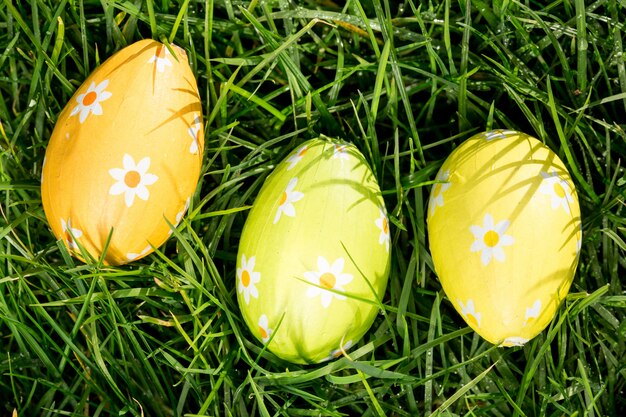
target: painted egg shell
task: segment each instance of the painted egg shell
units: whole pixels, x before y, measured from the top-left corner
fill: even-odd
[[[180,220],[196,187],[202,163],[204,137],[201,105],[196,82],[183,49],[173,46],[171,51],[158,41],[143,40],[126,47],[107,60],[92,73],[78,89],[58,118],[45,154],[41,189],[44,210],[54,235],[63,241],[72,253],[80,258],[80,246],[96,259],[101,256],[111,235],[104,259],[106,264],[118,265],[143,257],[166,241],[172,230],[168,223],[176,225]]]
[[[521,346],[542,331],[552,319],[561,301],[567,294],[576,269],[582,234],[579,204],[574,185],[566,168],[558,156],[538,140],[520,132],[505,130],[496,130],[473,136],[458,147],[445,161],[436,178],[437,182],[432,188],[428,211],[428,232],[434,266],[446,295],[471,328],[491,343],[503,346]]]
[[[390,244],[389,225],[379,187],[362,154],[351,144],[331,142],[325,138],[306,141],[280,164],[264,183],[246,221],[241,237],[237,262],[237,284],[238,301],[244,318],[252,333],[277,356],[294,363],[316,363],[338,356],[357,343],[371,325],[379,310],[389,274]]]

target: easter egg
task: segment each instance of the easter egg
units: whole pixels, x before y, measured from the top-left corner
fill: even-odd
[[[473,136],[453,151],[440,168],[430,195],[427,219],[430,248],[435,269],[448,299],[470,327],[486,340],[499,346],[519,346],[536,336],[550,323],[560,303],[568,293],[577,265],[582,236],[580,210],[575,188],[567,169],[557,155],[541,142],[526,134],[509,130],[495,130]]]
[[[110,265],[124,264],[147,255],[166,241],[184,214],[198,182],[203,156],[203,131],[202,110],[197,85],[183,49],[172,45],[170,49],[161,43],[151,40],[142,40],[122,49],[96,68],[78,89],[59,115],[45,154],[41,183],[42,202],[48,222],[55,236],[63,242],[72,254],[81,259],[85,253]]]
[[[388,219],[378,184],[364,157],[353,144],[335,142],[324,137],[305,142],[280,163],[265,181],[244,224],[237,257],[236,282],[238,301],[244,319],[252,334],[274,354],[293,363],[317,363],[339,356],[357,343],[370,327],[379,311],[387,283],[390,265],[390,240]]]

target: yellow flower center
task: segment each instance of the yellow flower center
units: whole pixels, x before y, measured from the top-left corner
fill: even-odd
[[[499,236],[498,233],[492,230],[490,230],[485,233],[483,238],[484,242],[487,247],[494,247],[498,244],[499,240]]]
[[[258,329],[262,339],[267,339],[269,336],[266,330],[261,326],[259,326]]]
[[[287,200],[287,193],[285,192],[283,192],[279,201],[279,205],[282,206]]]
[[[335,275],[329,272],[325,272],[320,278],[320,285],[323,287],[330,289],[334,288],[336,283],[336,279]]]
[[[564,198],[566,194],[564,189],[560,182],[555,182],[554,185],[553,190],[554,188],[554,192],[559,198],[563,199]]]
[[[131,170],[133,171],[128,171],[125,175],[124,179],[124,183],[130,188],[134,188],[140,183],[141,179],[141,175],[137,171]]]
[[[307,151],[309,149],[305,147],[306,148],[301,149],[298,153],[298,156],[302,157]]]
[[[466,319],[469,325],[475,327],[479,327],[477,318],[472,314],[471,313],[467,313],[466,315]]]
[[[382,222],[382,229],[385,235],[389,233],[389,228],[388,221],[386,217],[383,217]]]
[[[242,283],[244,287],[248,287],[250,283],[250,275],[248,271],[246,270],[244,270],[241,277]]]
[[[83,105],[85,106],[89,106],[93,104],[96,100],[97,98],[97,94],[95,91],[91,91],[84,95],[83,100]]]

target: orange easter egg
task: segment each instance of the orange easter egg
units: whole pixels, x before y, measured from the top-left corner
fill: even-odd
[[[199,178],[203,156],[203,124],[201,103],[196,82],[183,49],[172,45],[170,49],[154,40],[142,40],[122,49],[93,71],[75,93],[59,116],[45,154],[41,188],[43,207],[52,231],[67,247],[74,256],[82,259],[81,248],[94,258],[103,257],[105,264],[116,265],[123,264],[145,256],[164,243],[173,231],[170,225],[178,224],[186,210]]]

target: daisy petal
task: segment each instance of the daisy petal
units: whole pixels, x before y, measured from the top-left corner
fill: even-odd
[[[485,266],[489,264],[492,258],[492,251],[490,250],[483,250],[481,257],[482,264],[485,265]]]
[[[117,195],[121,194],[125,192],[127,188],[124,184],[123,182],[116,182],[111,186],[109,190],[109,194],[113,195]]]
[[[295,217],[296,213],[294,206],[290,204],[287,204],[283,206],[283,211],[282,209],[283,214],[289,217]]]
[[[147,173],[142,176],[142,183],[145,185],[151,185],[155,183],[158,179],[158,176],[157,176],[153,174]]]
[[[123,164],[124,170],[129,171],[127,170],[132,170],[136,169],[136,167],[133,159],[130,155],[126,154],[124,154],[123,159]]]
[[[131,207],[133,203],[135,194],[133,191],[127,190],[126,189],[125,198],[125,203],[127,207]]]
[[[119,181],[123,181],[127,171],[123,169],[119,168],[114,168],[109,170],[109,174],[116,180]]]
[[[148,157],[143,157],[137,164],[135,168],[138,172],[142,174],[142,176],[146,173],[150,166],[150,158]]]
[[[141,200],[147,201],[150,195],[148,190],[145,186],[141,186],[141,185],[137,187],[136,186],[135,193]]]

